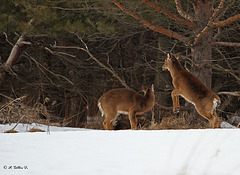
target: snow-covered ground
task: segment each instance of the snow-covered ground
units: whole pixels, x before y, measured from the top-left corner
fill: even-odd
[[[0,175],[7,175],[11,174],[16,175],[96,175],[128,175],[126,174],[137,175],[240,175],[240,129],[216,129],[182,130],[157,130],[153,131],[141,130],[132,131],[132,130],[115,131],[93,130],[66,128],[50,127],[50,133],[45,132],[35,133],[23,132],[32,127],[20,124],[16,129],[22,133],[6,134],[2,132],[12,128],[13,126],[0,125]],[[39,128],[47,130],[47,127],[43,125],[38,125]]]

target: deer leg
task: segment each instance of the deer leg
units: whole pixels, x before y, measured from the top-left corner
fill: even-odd
[[[173,105],[173,113],[178,113],[180,109],[179,100],[179,95],[176,93],[176,89],[174,89],[171,94]]]
[[[137,121],[136,112],[134,111],[129,111],[129,117],[131,128],[132,130],[136,130],[137,128]]]
[[[178,114],[180,110],[179,98],[179,95],[176,95],[175,97],[176,99],[176,103],[175,110]]]
[[[207,102],[205,101],[201,102],[201,101],[195,104],[195,106],[197,111],[202,117],[206,118],[209,122],[209,127],[212,128],[217,128],[221,127],[219,125],[219,121],[217,116],[216,111],[213,111],[211,105],[208,104],[210,103],[208,103],[204,105],[204,102]]]
[[[114,124],[110,121],[105,119],[103,123],[104,129],[107,130],[114,130],[113,125]]]
[[[213,114],[212,114],[214,118],[213,123],[213,128],[220,128],[220,124],[219,119],[216,113],[217,112],[213,112]]]
[[[108,115],[110,114],[105,114],[105,119],[103,123],[104,129],[107,130],[114,130],[114,127],[115,121],[117,117],[117,113],[114,114],[113,112],[112,114]]]
[[[211,129],[212,128],[219,128],[220,126],[219,127],[218,117],[213,114],[209,113],[209,116],[208,114],[207,118],[209,121]]]
[[[200,111],[196,108],[198,113],[203,117],[207,119],[209,122],[209,127],[212,128],[219,128],[219,123],[217,115],[213,114],[211,114],[211,112],[206,113],[205,111]]]

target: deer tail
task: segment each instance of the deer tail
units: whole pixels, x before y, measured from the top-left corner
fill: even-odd
[[[104,112],[102,108],[100,101],[98,104],[99,111],[100,110],[102,118],[104,116]]]
[[[219,97],[218,98],[214,98],[213,103],[213,107],[212,112],[213,114],[216,110],[218,106],[219,108],[219,106],[221,103],[221,101]]]

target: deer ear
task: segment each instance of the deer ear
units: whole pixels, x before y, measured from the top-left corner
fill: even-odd
[[[174,55],[174,56],[178,61],[180,59],[180,55]]]
[[[152,84],[151,89],[152,92],[154,92],[154,84]]]
[[[180,58],[183,54],[183,52],[179,52],[175,54],[174,55],[177,60],[181,59]]]
[[[171,54],[169,53],[167,53],[167,58],[170,59],[171,59]]]

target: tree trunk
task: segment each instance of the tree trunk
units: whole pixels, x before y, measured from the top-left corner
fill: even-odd
[[[202,37],[197,44],[191,47],[192,60],[193,66],[191,72],[204,84],[209,88],[211,88],[212,78],[212,68],[211,64],[212,56],[212,48],[211,43],[213,39],[212,29],[209,29]],[[196,18],[196,27],[194,30],[194,36],[197,36],[204,28],[206,26],[212,15],[212,6],[210,2],[208,1],[198,1],[195,12]],[[197,118],[201,118],[199,114],[197,113],[195,109],[190,113],[190,115],[194,122]]]
[[[167,88],[165,83],[162,83],[167,80],[166,74],[164,74],[161,72],[162,68],[162,63],[157,63],[156,67],[158,71],[155,76],[154,84],[155,98],[156,102],[161,105],[166,106],[170,105],[168,103],[169,96],[165,94],[167,93],[164,91],[163,93],[163,89]],[[164,111],[160,108],[157,105],[154,109],[154,114],[155,122],[160,123],[162,119],[162,115]]]
[[[202,82],[208,87],[211,88],[212,74],[211,62],[212,56],[212,48],[211,43],[213,39],[213,37],[212,30],[210,29],[204,34],[198,43],[191,48],[192,58],[193,64],[192,73]],[[212,15],[212,5],[210,1],[197,1],[195,12],[195,16],[196,28],[192,31],[194,31],[194,35],[192,36],[197,36],[205,27],[210,19]]]
[[[211,65],[212,53],[212,48],[210,44],[206,41],[203,41],[203,43],[195,46],[191,48],[192,58],[193,63],[192,72],[200,81],[208,87],[211,88],[212,76],[212,69]]]
[[[6,80],[6,77],[7,73],[10,69],[12,65],[16,62],[17,62],[17,61],[19,57],[19,53],[20,47],[22,47],[24,45],[25,35],[23,34],[18,40],[12,49],[8,59],[7,60],[3,67],[2,69],[1,67],[0,74],[0,88],[2,88]]]
[[[26,33],[24,32],[19,38],[13,47],[9,56],[6,62],[3,66],[4,67],[0,69],[0,88],[2,88],[5,82],[7,77],[7,73],[11,68],[18,60],[19,59],[20,51],[21,47],[22,47],[27,44],[31,44],[30,42],[26,42],[25,39],[25,37]],[[32,24],[34,21],[32,18],[29,22],[29,26],[32,25]],[[6,37],[7,39],[7,34]]]

